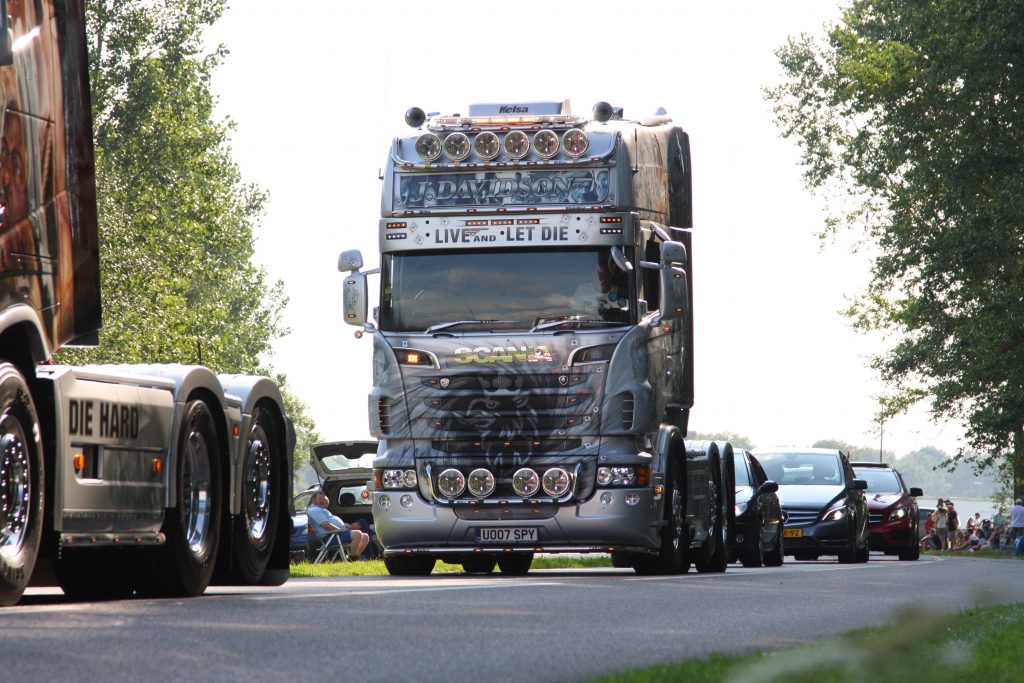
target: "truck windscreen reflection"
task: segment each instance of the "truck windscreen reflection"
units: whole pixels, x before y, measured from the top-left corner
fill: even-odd
[[[618,268],[607,248],[565,251],[499,251],[493,250],[390,254],[384,259],[380,321],[383,331],[423,332],[433,327],[465,321],[447,328],[454,332],[488,329],[528,330],[536,326],[566,320],[566,325],[579,325],[635,322],[633,316],[631,276]]]

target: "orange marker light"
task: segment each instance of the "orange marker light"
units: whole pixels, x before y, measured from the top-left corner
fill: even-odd
[[[239,426],[236,423],[233,427],[233,434],[236,438],[239,436],[240,432]]]
[[[73,465],[75,470],[80,471],[84,469],[85,463],[85,455],[80,453],[73,456]]]
[[[407,363],[412,364],[419,364],[420,358],[419,354],[414,352],[409,352],[407,355]]]
[[[152,464],[152,469],[154,474],[160,474],[162,471],[162,459],[153,459]]]

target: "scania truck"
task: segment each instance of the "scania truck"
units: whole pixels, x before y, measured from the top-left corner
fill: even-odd
[[[2,153],[0,157],[0,606],[19,602],[28,583],[57,582],[70,597],[106,599],[139,595],[190,596],[202,593],[211,581],[276,585],[287,579],[292,432],[277,385],[262,376],[216,375],[206,367],[190,365],[72,366],[53,364],[52,355],[65,345],[96,345],[100,326],[99,252],[94,163],[83,0],[0,0],[0,113],[2,117]]]
[[[430,114],[414,106],[404,117],[413,130],[393,140],[383,176],[379,269],[363,270],[363,256],[356,250],[341,253],[344,319],[373,340],[373,384],[369,399],[370,430],[380,443],[368,492],[389,572],[398,575],[429,574],[439,558],[474,573],[525,573],[536,553],[603,553],[640,574],[724,571],[732,489],[724,463],[731,445],[684,440],[693,399],[692,228],[690,149],[688,135],[661,110],[646,118],[627,118],[621,109],[599,102],[587,116],[573,114],[568,101],[470,105],[466,114]],[[368,320],[368,276],[379,274],[379,304]]]

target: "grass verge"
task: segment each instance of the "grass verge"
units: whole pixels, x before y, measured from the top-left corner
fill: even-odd
[[[624,672],[595,679],[592,683],[652,683],[669,680],[699,683],[904,683],[915,680],[931,683],[984,683],[1022,681],[1019,653],[1024,652],[1024,603],[980,607],[952,615],[919,609],[903,613],[892,626],[857,631],[810,646],[743,655],[713,654],[706,658]]]
[[[955,557],[982,558],[1012,560],[1024,560],[1024,556],[1013,556],[1011,552],[999,550],[981,550],[977,551],[923,551],[927,555]]]
[[[370,576],[379,575],[387,575],[387,571],[382,560],[367,561],[337,562],[315,564],[304,562],[292,564],[290,568],[292,577]],[[556,556],[535,557],[531,569],[575,569],[595,567],[611,567],[611,559],[606,556],[566,557]],[[461,564],[449,564],[439,561],[435,566],[434,573],[461,573],[462,569]]]

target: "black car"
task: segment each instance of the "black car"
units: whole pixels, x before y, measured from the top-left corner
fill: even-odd
[[[734,453],[733,463],[735,482],[735,515],[729,547],[731,561],[739,560],[745,567],[781,566],[784,561],[782,509],[777,494],[778,484],[768,478],[759,462],[749,451],[736,449]]]
[[[799,560],[814,560],[823,555],[837,555],[841,563],[867,562],[869,558],[869,514],[865,494],[868,482],[856,478],[847,454],[839,449],[805,449],[753,451],[768,476],[779,484],[778,495],[785,515],[784,534],[785,553]]]

